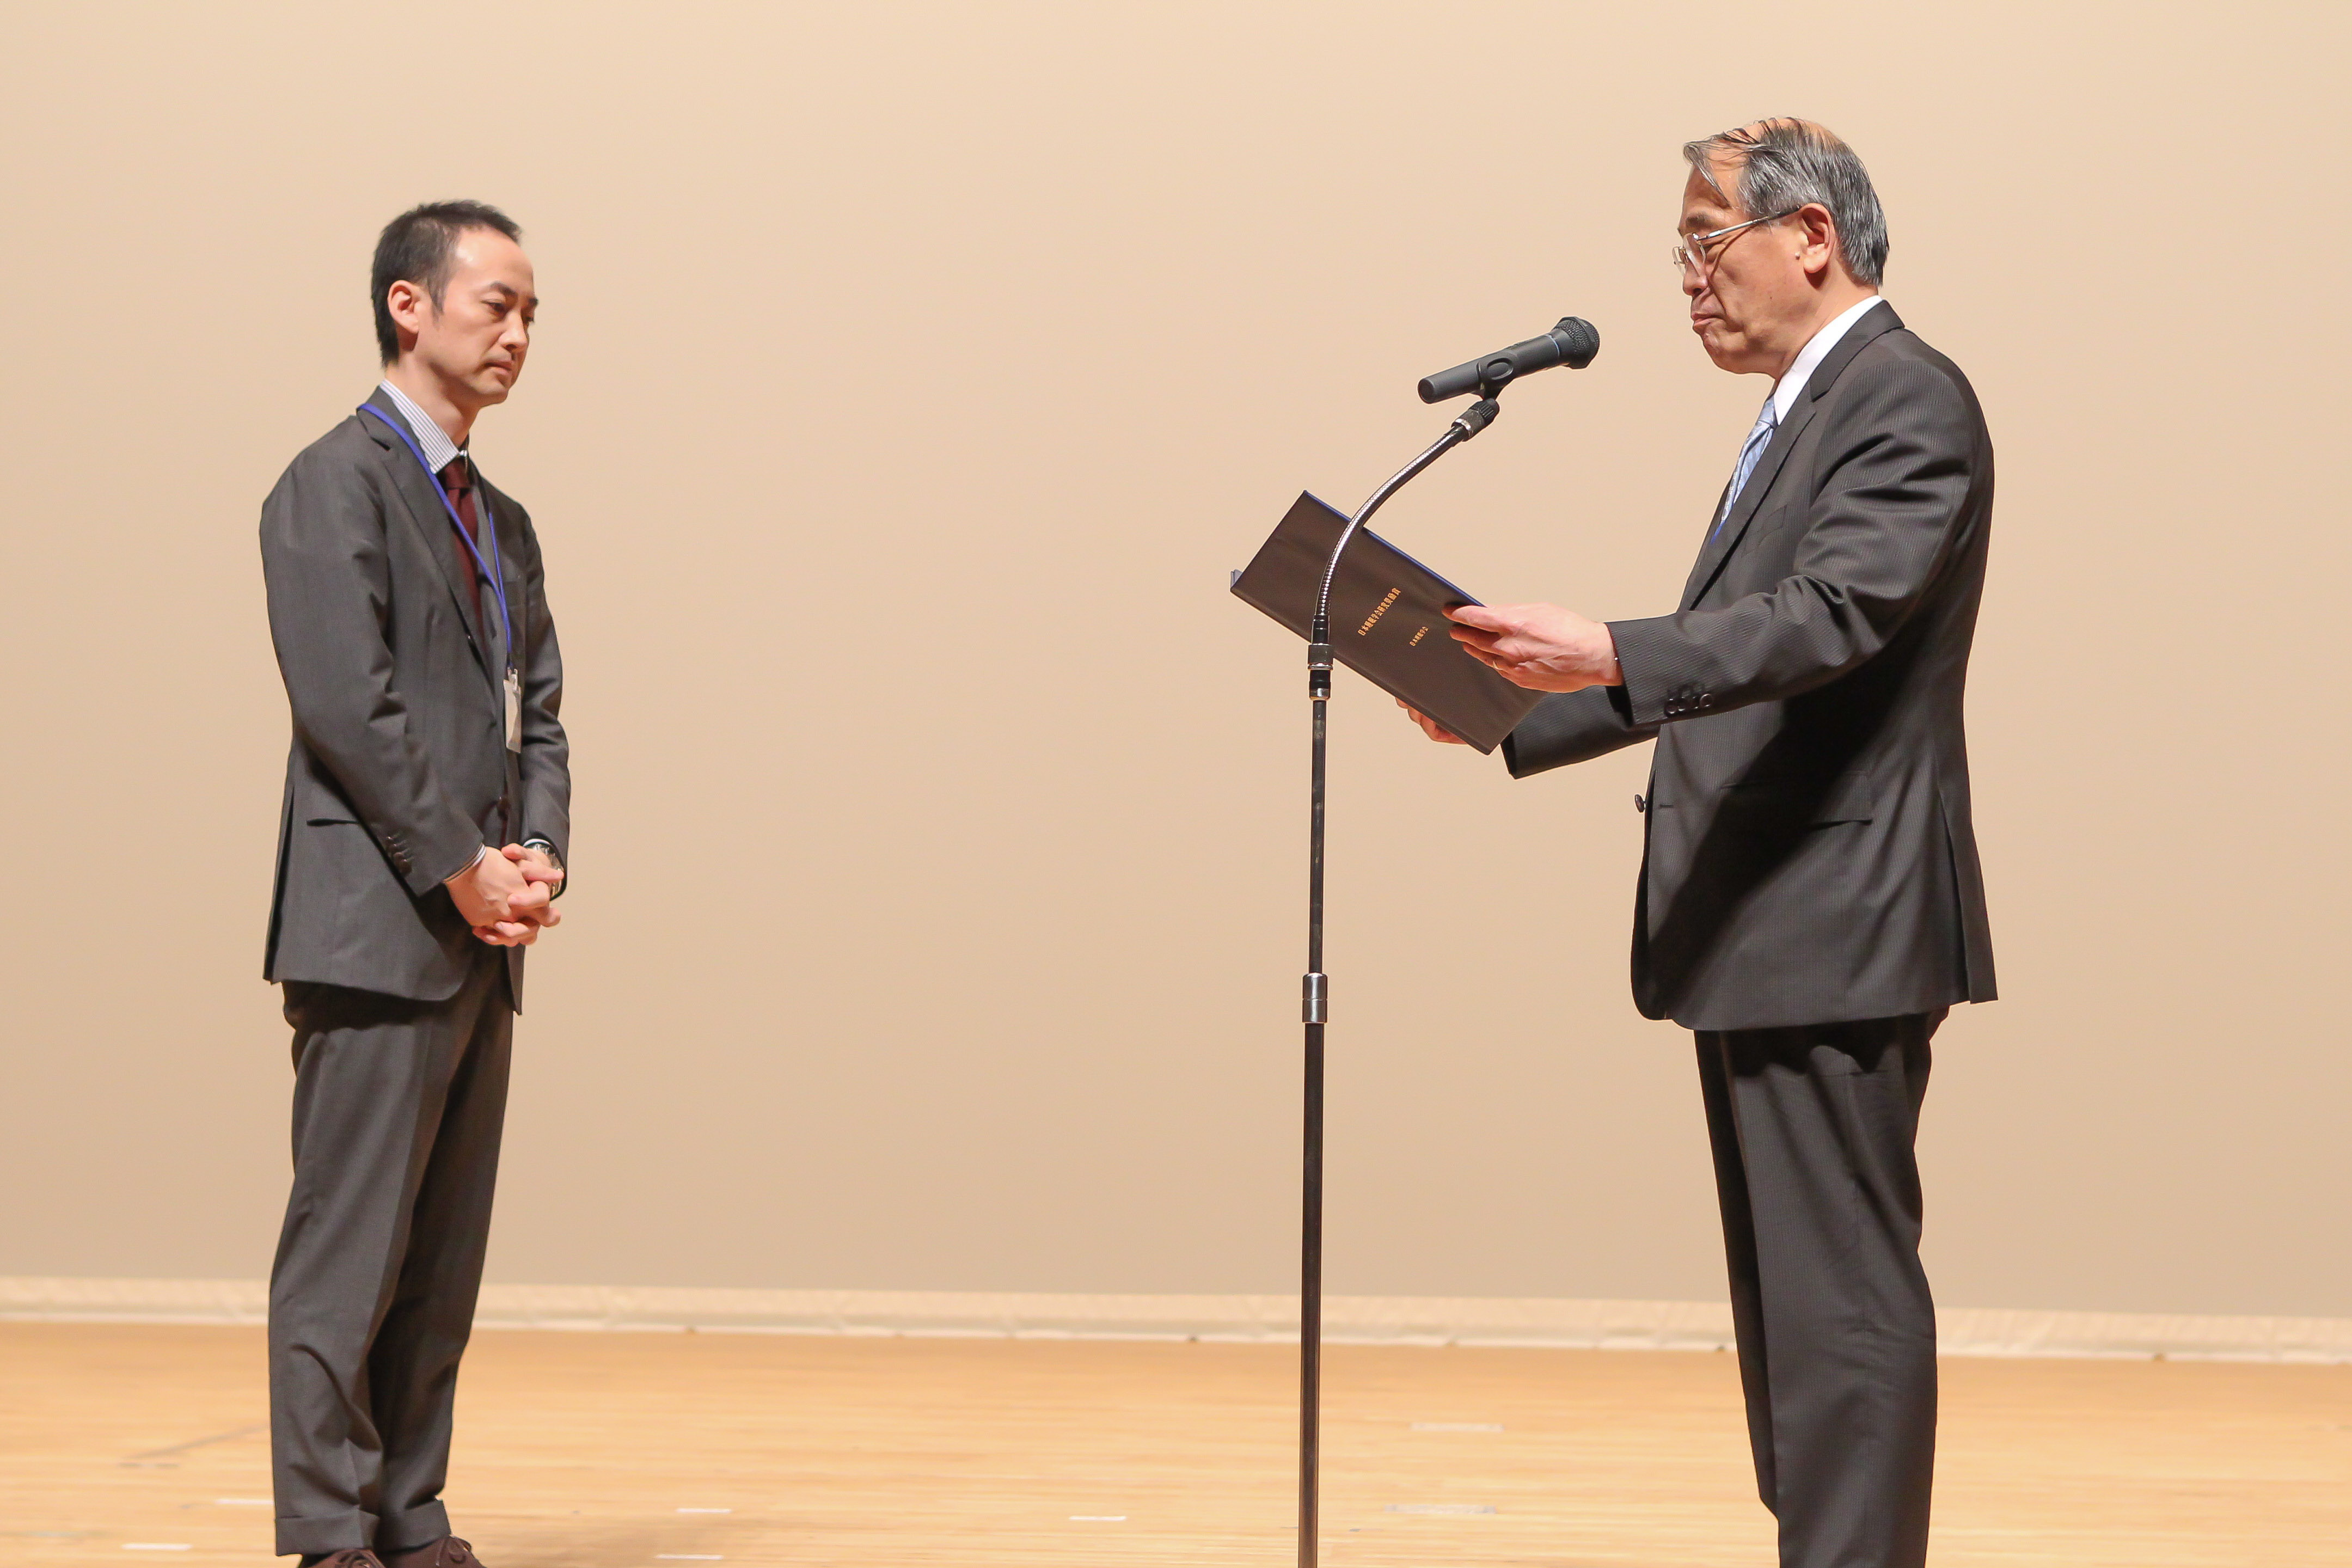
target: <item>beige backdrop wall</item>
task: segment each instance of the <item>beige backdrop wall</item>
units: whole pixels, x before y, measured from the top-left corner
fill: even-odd
[[[255,515],[281,466],[363,395],[373,375],[362,280],[374,228],[415,199],[478,195],[523,221],[547,300],[529,377],[478,436],[484,466],[540,518],[572,686],[578,888],[532,966],[491,1275],[508,1282],[1277,1292],[1290,1281],[1305,736],[1297,647],[1223,586],[1301,485],[1350,503],[1441,427],[1413,378],[1576,311],[1601,329],[1598,363],[1516,390],[1497,427],[1399,500],[1382,527],[1480,592],[1640,616],[1667,605],[1764,386],[1714,373],[1689,339],[1666,258],[1684,139],[1774,110],[1822,117],[1870,161],[1893,221],[1890,298],[1977,381],[2000,446],[2002,492],[1970,713],[2004,999],[1948,1025],[1923,1137],[1938,1293],[1952,1304],[2349,1315],[2345,790],[2341,12],[2321,7],[1994,5],[1773,16],[1733,5],[615,5],[568,4],[407,13],[260,5],[46,7],[14,25],[6,88],[5,689],[5,953],[0,1274],[256,1277],[266,1269],[285,1181],[285,1036],[258,971],[286,721],[261,611]],[[1719,1297],[1719,1249],[1686,1037],[1633,1016],[1623,977],[1643,752],[1514,785],[1496,763],[1423,743],[1376,691],[1343,679],[1335,724],[1331,1282],[1360,1294]]]

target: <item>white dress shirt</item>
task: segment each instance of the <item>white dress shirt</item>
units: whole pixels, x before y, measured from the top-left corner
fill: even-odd
[[[1814,370],[1863,315],[1884,302],[1882,297],[1874,294],[1848,309],[1819,330],[1801,352],[1777,384],[1773,395],[1776,425],[1784,424]]]

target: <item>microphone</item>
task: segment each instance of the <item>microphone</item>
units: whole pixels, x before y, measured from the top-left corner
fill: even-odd
[[[1577,317],[1563,317],[1550,331],[1424,378],[1418,384],[1419,396],[1427,404],[1474,392],[1490,399],[1515,378],[1565,363],[1571,369],[1584,369],[1598,353],[1598,332],[1590,322]]]

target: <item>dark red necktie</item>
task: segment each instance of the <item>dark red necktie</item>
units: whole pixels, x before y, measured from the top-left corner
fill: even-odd
[[[457,552],[460,574],[467,585],[476,626],[482,626],[481,574],[465,540],[474,540],[478,545],[479,532],[469,465],[463,456],[454,459],[440,471],[439,478],[464,528],[466,539],[452,538],[452,548]]]

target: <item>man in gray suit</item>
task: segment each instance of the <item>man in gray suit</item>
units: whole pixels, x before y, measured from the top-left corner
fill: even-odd
[[[1760,1495],[1777,1517],[1786,1568],[1919,1568],[1927,1549],[1936,1413],[1935,1310],[1917,1252],[1923,1206],[1913,1148],[1935,1030],[1951,1005],[1994,998],[1993,967],[1970,806],[1962,709],[1966,670],[1985,571],[1993,485],[1990,437],[1968,380],[1906,328],[1877,293],[1887,247],[1884,216],[1861,161],[1820,126],[1783,118],[1691,143],[1676,257],[1696,333],[1720,369],[1773,378],[1674,614],[1603,625],[1550,605],[1463,608],[1455,635],[1472,653],[1521,686],[1550,692],[1505,744],[1517,778],[1655,737],[1632,954],[1637,1005],[1694,1029],[1724,1223],[1739,1357]]]
[[[524,949],[555,923],[569,837],[568,746],[559,718],[562,676],[534,531],[521,506],[480,478],[467,444],[477,415],[505,399],[523,367],[538,297],[513,221],[478,202],[419,206],[385,227],[375,254],[371,288],[384,379],[362,406],[296,458],[264,504],[260,537],[271,630],[293,718],[265,974],[280,984],[294,1036],[293,1184],[272,1276],[269,1344],[278,1552],[347,1568],[457,1568],[472,1561],[443,1507],[456,1377],[475,1308],[489,1221]]]

